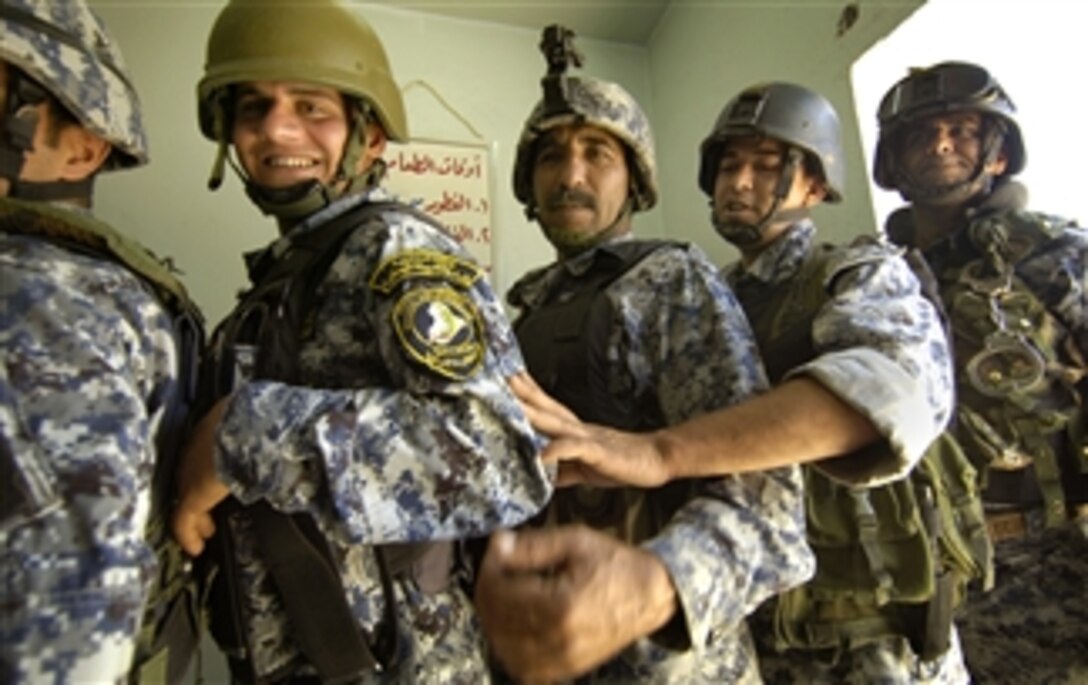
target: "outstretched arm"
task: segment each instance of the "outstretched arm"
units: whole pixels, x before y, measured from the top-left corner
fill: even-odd
[[[646,433],[626,432],[580,421],[568,409],[546,394],[531,378],[524,374],[511,378],[511,384],[534,428],[553,439],[542,453],[544,461],[559,464],[558,486],[585,483],[600,486],[625,484],[653,488],[673,480],[752,472],[794,464],[808,463],[851,452],[879,438],[874,425],[812,379],[800,377],[736,405],[698,416],[681,424]]]

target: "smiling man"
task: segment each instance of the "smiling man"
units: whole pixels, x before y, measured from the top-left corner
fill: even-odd
[[[379,38],[353,10],[326,0],[293,1],[234,0],[221,11],[208,41],[206,72],[198,87],[201,129],[220,148],[212,184],[218,185],[230,147],[238,158],[234,166],[255,205],[278,220],[281,237],[248,260],[252,286],[213,336],[210,408],[184,455],[173,531],[186,550],[218,565],[210,610],[213,635],[227,654],[235,682],[349,682],[487,683],[487,668],[469,597],[453,579],[459,557],[449,541],[519,524],[539,511],[550,495],[550,485],[537,457],[537,442],[504,379],[523,368],[516,342],[483,270],[432,220],[390,200],[380,187],[386,142],[407,139],[402,99]]]
[[[879,108],[880,137],[874,164],[874,179],[883,188],[898,190],[909,205],[890,215],[885,229],[893,241],[920,249],[936,280],[955,343],[957,404],[954,428],[970,457],[982,469],[987,526],[995,546],[995,588],[969,602],[959,624],[969,665],[978,682],[1084,682],[1088,674],[1088,416],[1088,232],[1071,221],[1025,209],[1026,190],[1014,179],[1027,162],[1024,141],[1010,96],[985,68],[967,62],[946,62],[913,71],[890,88]]]

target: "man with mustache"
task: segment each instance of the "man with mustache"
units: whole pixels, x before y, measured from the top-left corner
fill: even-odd
[[[957,404],[953,427],[969,456],[982,469],[987,526],[995,550],[995,588],[969,602],[959,622],[967,663],[979,683],[1084,682],[1088,675],[1088,443],[1085,396],[1088,384],[1088,232],[1065,219],[1024,210],[1026,191],[1013,177],[1024,168],[1027,155],[1011,98],[985,68],[969,62],[947,62],[912,71],[889,90],[879,108],[880,135],[873,175],[880,187],[897,190],[909,204],[888,217],[886,231],[892,241],[919,249],[932,270],[952,332],[955,353]]]
[[[777,82],[751,85],[728,101],[702,145],[698,182],[711,201],[712,221],[718,232],[741,251],[741,259],[724,270],[753,327],[773,389],[746,402],[649,433],[618,432],[576,422],[536,389],[519,386],[536,426],[554,437],[544,456],[561,462],[560,482],[610,480],[652,486],[685,478],[755,471],[790,464],[804,464],[808,537],[818,559],[815,579],[767,604],[751,622],[759,646],[762,677],[769,682],[966,682],[967,676],[954,634],[950,634],[951,611],[935,612],[936,626],[926,623],[926,612],[948,599],[935,591],[936,575],[945,569],[923,514],[936,511],[937,492],[929,503],[906,477],[944,428],[951,406],[951,367],[945,338],[934,307],[926,300],[909,265],[893,249],[868,236],[846,247],[818,243],[809,210],[821,202],[840,202],[845,175],[838,115],[820,94],[794,84]],[[949,449],[972,479],[974,474],[952,444]]]
[[[798,469],[787,467],[740,476],[686,481],[655,489],[587,487],[558,492],[539,526],[493,537],[476,581],[476,606],[495,657],[506,673],[520,680],[544,682],[578,678],[578,682],[731,683],[758,680],[758,670],[744,618],[763,600],[808,578],[812,558],[804,542]],[[653,142],[648,120],[634,99],[619,85],[584,76],[565,76],[562,63],[543,80],[544,97],[531,112],[518,145],[513,177],[514,192],[556,249],[558,261],[526,274],[511,290],[508,301],[521,311],[514,325],[530,373],[585,419],[631,430],[649,430],[740,401],[766,388],[748,324],[717,269],[696,246],[637,239],[631,234],[634,213],[652,208],[657,198]],[[545,31],[545,46],[570,37],[557,26]]]
[[[247,260],[252,285],[213,337],[211,403],[184,455],[173,532],[192,556],[207,552],[219,566],[212,590],[211,631],[227,655],[234,682],[487,683],[487,665],[469,594],[460,583],[456,540],[519,524],[540,511],[552,493],[535,437],[504,379],[524,369],[513,334],[483,269],[434,221],[389,198],[381,188],[386,143],[409,135],[402,99],[380,39],[354,8],[332,0],[233,0],[222,9],[208,38],[205,74],[198,86],[200,130],[218,146],[215,185],[231,147],[238,161],[232,164],[255,205],[278,221],[281,236]]]

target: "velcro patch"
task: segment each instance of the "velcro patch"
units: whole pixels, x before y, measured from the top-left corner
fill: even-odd
[[[483,269],[473,262],[456,256],[434,250],[422,249],[416,249],[403,252],[378,264],[370,280],[370,288],[387,295],[400,283],[410,279],[424,278],[437,279],[467,289],[484,275]]]
[[[394,328],[402,347],[409,358],[442,376],[454,380],[463,380],[474,374],[483,363],[482,323],[476,306],[464,292],[445,286],[410,288],[395,303],[392,314]]]

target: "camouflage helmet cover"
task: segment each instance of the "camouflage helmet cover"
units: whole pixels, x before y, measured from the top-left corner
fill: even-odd
[[[986,69],[972,63],[948,61],[936,64],[930,67],[912,69],[908,75],[896,83],[884,96],[878,108],[879,138],[874,160],[874,180],[883,188],[894,189],[896,185],[892,148],[900,133],[912,123],[933,115],[959,111],[973,111],[985,116],[991,116],[1005,127],[1003,145],[1008,163],[1003,175],[1014,175],[1022,171],[1026,163],[1026,155],[1021,132],[1015,118],[1015,106],[1005,91]]]
[[[532,181],[536,143],[543,134],[552,128],[568,124],[587,124],[599,127],[619,139],[629,151],[636,168],[632,170],[634,210],[648,210],[654,206],[658,196],[654,144],[649,120],[633,97],[618,84],[585,76],[564,76],[566,108],[555,110],[548,107],[543,99],[534,107],[525,124],[517,146],[513,175],[513,187],[516,198],[525,206],[534,203]]]
[[[827,191],[826,202],[838,202],[842,200],[845,181],[845,166],[839,118],[832,104],[819,93],[795,84],[780,82],[771,82],[748,87],[731,99],[721,111],[711,131],[701,144],[700,151],[699,186],[708,195],[713,195],[720,157],[726,140],[731,137],[758,135],[773,138],[798,148],[811,155],[819,166]]]
[[[218,140],[216,129],[217,99],[225,86],[260,80],[307,82],[333,88],[346,95],[362,99],[371,107],[391,141],[408,140],[408,128],[401,92],[394,79],[386,53],[378,36],[365,20],[349,8],[333,0],[231,0],[218,16],[207,43],[205,74],[198,85],[199,121],[201,130],[208,139]]]
[[[148,162],[147,144],[138,97],[128,75],[121,52],[109,35],[103,22],[80,0],[1,0],[0,5],[0,58],[22,71],[46,89],[84,126],[111,144],[114,150],[104,168],[135,167]]]

